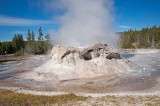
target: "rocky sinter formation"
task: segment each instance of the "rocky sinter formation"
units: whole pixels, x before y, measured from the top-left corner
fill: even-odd
[[[113,50],[106,45],[108,44],[96,44],[96,45],[86,48],[82,49],[70,47],[62,46],[56,45],[58,46],[54,46],[50,55],[51,59],[57,63],[62,64],[62,63],[66,64],[79,65],[81,62],[86,61],[86,62],[93,59],[100,58],[111,59],[109,60],[114,59],[121,59],[120,54],[115,52],[113,52]]]
[[[54,46],[49,57],[51,58],[50,60],[41,66],[36,68],[31,72],[28,73],[23,76],[24,77],[28,79],[33,79],[37,81],[52,80],[66,80],[83,78],[94,77],[108,74],[124,73],[129,72],[134,70],[135,69],[130,67],[135,67],[135,65],[129,61],[121,58],[119,53],[115,52],[105,44],[97,44],[90,47],[84,48],[78,48],[62,46],[58,45]]]

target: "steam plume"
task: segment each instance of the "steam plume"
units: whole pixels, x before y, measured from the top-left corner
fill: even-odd
[[[58,43],[67,45],[72,46],[86,46],[91,44],[100,43],[105,43],[114,48],[115,48],[118,41],[118,36],[112,29],[113,17],[111,13],[113,12],[113,0],[59,0],[59,2],[60,6],[66,10],[66,13],[63,15],[59,17],[60,21],[60,28],[56,34],[57,36],[56,41],[58,38]]]

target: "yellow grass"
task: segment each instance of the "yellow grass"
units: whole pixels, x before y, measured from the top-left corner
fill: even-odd
[[[34,95],[28,94],[16,93],[12,91],[6,90],[0,90],[0,106],[41,106],[48,105],[50,106],[52,104],[62,104],[67,103],[71,101],[74,102],[79,101],[83,101],[87,99],[87,97],[77,96],[75,94],[69,93],[71,94],[66,94],[55,96],[46,96]]]
[[[107,95],[108,96],[93,98],[95,97],[88,97],[76,96],[76,95],[72,93],[68,94],[64,94],[55,96],[44,96],[27,94],[17,93],[14,92],[9,90],[0,90],[0,106],[56,106],[81,106],[85,105],[100,106],[135,106],[139,105],[144,106],[160,106],[160,96],[152,95],[136,96],[136,95],[125,96]]]

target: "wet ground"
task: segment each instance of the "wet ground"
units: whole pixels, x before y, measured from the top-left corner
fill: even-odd
[[[126,73],[119,75],[107,75],[91,78],[80,79],[74,80],[76,79],[70,80],[64,80],[56,82],[38,82],[31,80],[21,80],[19,77],[22,73],[30,71],[35,67],[39,67],[37,66],[44,64],[47,59],[49,59],[44,56],[32,56],[25,59],[27,60],[5,62],[4,63],[0,63],[0,86],[7,86],[11,87],[12,86],[17,87],[21,87],[33,90],[57,91],[78,92],[85,92],[96,93],[94,92],[101,93],[115,92],[132,91],[144,91],[148,92],[153,91],[160,91],[160,54],[159,52],[153,53],[140,53],[128,51],[126,51],[121,53],[122,57],[127,59],[141,67],[134,72],[125,74]]]
[[[24,58],[26,59],[22,59],[17,61],[9,61],[0,63],[0,86],[23,86],[23,85],[16,83],[20,80],[19,77],[21,74],[32,70],[33,68],[38,67],[38,66],[43,64],[48,59],[47,57],[43,55],[38,55],[40,56],[28,56]]]

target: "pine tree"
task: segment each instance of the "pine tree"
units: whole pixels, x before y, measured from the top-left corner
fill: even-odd
[[[42,28],[41,26],[38,31],[39,32],[38,41],[43,41],[43,37]]]
[[[35,35],[33,31],[31,33],[31,38],[32,44],[31,42],[32,53],[35,54],[36,52],[36,46]]]
[[[35,40],[35,36],[33,30],[31,33],[31,41],[34,42]]]
[[[28,28],[27,36],[27,40],[26,51],[31,54],[32,53],[34,53],[35,49],[35,42],[34,44],[35,40],[35,36],[33,30],[31,33],[29,29]]]
[[[24,42],[22,34],[17,34],[16,36],[16,33],[12,40],[13,46],[15,49],[17,55],[18,52],[18,56],[20,54],[21,55],[23,51],[24,47]],[[20,51],[20,52],[19,53],[19,51]]]
[[[27,41],[30,42],[32,38],[31,35],[30,30],[28,28],[27,37]]]
[[[18,45],[17,42],[17,36],[16,33],[12,39],[13,46],[16,52],[18,50],[17,45]]]
[[[38,31],[39,32],[38,39],[37,48],[36,46],[37,50],[36,48],[37,54],[42,54],[46,51],[44,49],[43,38],[42,27],[40,27]]]

